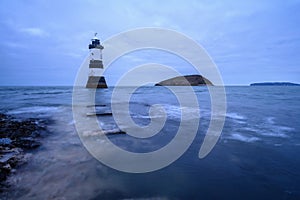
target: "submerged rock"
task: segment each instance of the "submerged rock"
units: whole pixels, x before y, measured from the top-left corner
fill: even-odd
[[[117,129],[103,130],[88,131],[84,131],[82,135],[82,136],[86,137],[93,136],[110,135],[119,134],[126,134],[126,132],[125,132],[120,129],[116,128]]]
[[[85,114],[88,116],[108,116],[112,115],[112,112],[108,111],[104,111],[106,112],[89,112]]]

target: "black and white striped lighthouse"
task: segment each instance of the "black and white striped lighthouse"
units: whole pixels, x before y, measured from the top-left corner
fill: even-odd
[[[90,54],[89,57],[89,71],[88,80],[86,86],[88,88],[107,88],[107,86],[106,81],[104,76],[102,76],[103,69],[102,52],[102,51],[104,48],[101,44],[99,39],[96,37],[97,33],[95,33],[95,35],[93,39],[91,39],[91,43],[89,45]]]

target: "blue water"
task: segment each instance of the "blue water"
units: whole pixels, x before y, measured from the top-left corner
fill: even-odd
[[[190,147],[183,156],[167,167],[157,171],[144,174],[133,174],[116,171],[102,164],[90,155],[81,142],[76,132],[72,115],[72,87],[0,87],[0,112],[12,115],[17,118],[50,118],[53,123],[49,125],[49,136],[43,139],[43,145],[38,149],[27,154],[28,163],[18,169],[8,180],[12,183],[11,192],[8,196],[2,198],[17,199],[119,199],[133,198],[190,199],[300,199],[300,91],[300,87],[259,86],[257,87],[226,87],[227,105],[226,121],[220,138],[213,150],[203,159],[198,159],[198,153],[210,121],[210,97],[206,87],[194,87],[200,107],[200,117],[199,130],[195,139]],[[138,124],[145,125],[151,123],[148,116],[149,107],[154,104],[162,104],[167,112],[167,122],[161,133],[149,139],[139,139],[126,135],[112,135],[108,138],[115,144],[124,149],[135,152],[149,152],[159,149],[172,140],[180,123],[180,107],[176,98],[168,90],[161,87],[145,87],[137,90],[131,97],[130,110],[132,119]],[[97,91],[96,110],[109,109],[112,88]],[[116,127],[112,116],[99,116],[98,119],[105,129],[111,129]],[[192,116],[194,108],[189,108]]]

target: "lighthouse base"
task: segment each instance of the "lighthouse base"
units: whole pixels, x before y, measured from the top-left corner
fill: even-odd
[[[88,79],[86,86],[86,88],[107,88],[107,86],[106,81],[104,76],[89,76]]]

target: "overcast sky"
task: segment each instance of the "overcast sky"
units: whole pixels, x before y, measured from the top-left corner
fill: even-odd
[[[225,84],[230,85],[244,85],[252,82],[271,81],[287,81],[300,83],[300,4],[299,0],[283,1],[270,0],[264,1],[260,0],[238,1],[234,0],[206,1],[197,0],[175,1],[138,1],[122,0],[118,1],[84,0],[65,0],[16,0],[6,1],[2,0],[0,4],[0,64],[1,74],[0,85],[72,85],[78,69],[88,53],[87,46],[94,32],[98,32],[100,39],[104,41],[114,35],[130,29],[144,27],[158,27],[172,29],[180,32],[192,38],[205,48],[219,68]],[[123,59],[125,63],[115,65],[108,70],[106,76],[114,76],[118,73],[123,64],[127,66],[151,62],[151,53],[134,53],[126,56],[133,59]],[[164,52],[156,52],[160,60],[153,61],[169,65],[181,65],[180,59],[176,64],[168,55],[162,56]],[[182,73],[192,73],[189,69],[182,64]]]

